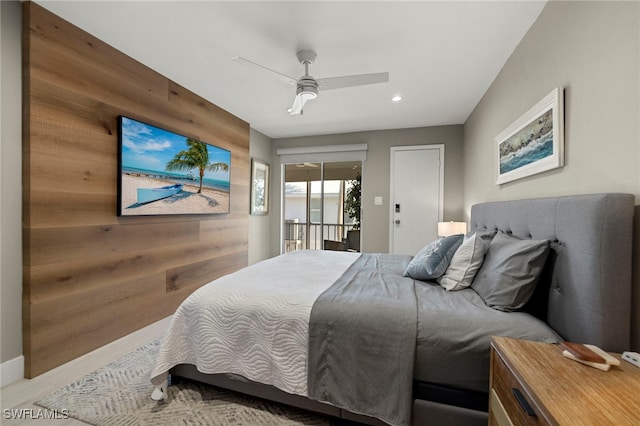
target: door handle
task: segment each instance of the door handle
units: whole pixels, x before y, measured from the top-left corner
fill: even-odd
[[[400,224],[400,220],[395,220],[395,224],[398,225]]]

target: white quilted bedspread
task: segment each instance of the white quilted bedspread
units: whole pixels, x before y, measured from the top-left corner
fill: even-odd
[[[150,380],[156,385],[161,385],[167,377],[168,370],[178,364],[193,364],[202,373],[235,373],[254,381],[274,386],[289,393],[307,396],[307,362],[309,318],[314,301],[324,291],[358,258],[358,253],[323,251],[298,251],[261,262],[216,280],[198,289],[184,301],[174,314],[158,355]]]

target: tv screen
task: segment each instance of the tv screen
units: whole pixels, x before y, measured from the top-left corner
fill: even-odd
[[[223,214],[230,212],[230,175],[231,153],[227,150],[123,116],[118,116],[119,158],[118,216],[194,214]]]

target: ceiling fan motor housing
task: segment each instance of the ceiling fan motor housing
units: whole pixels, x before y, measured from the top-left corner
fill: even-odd
[[[304,94],[314,98],[317,97],[318,91],[318,85],[317,81],[310,76],[306,75],[298,79],[297,86],[296,95]]]
[[[305,65],[305,74],[297,82],[297,86],[296,95],[304,95],[308,99],[313,99],[317,97],[318,93],[318,83],[314,78],[310,76],[308,71],[309,65],[313,63],[317,57],[317,55],[314,51],[308,50],[301,50],[297,52],[297,57],[301,64]]]

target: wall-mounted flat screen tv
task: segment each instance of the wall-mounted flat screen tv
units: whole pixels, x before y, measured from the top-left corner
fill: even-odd
[[[118,216],[132,216],[190,214],[222,214],[230,212],[230,175],[231,155],[230,151],[123,116],[118,116],[119,158]]]

